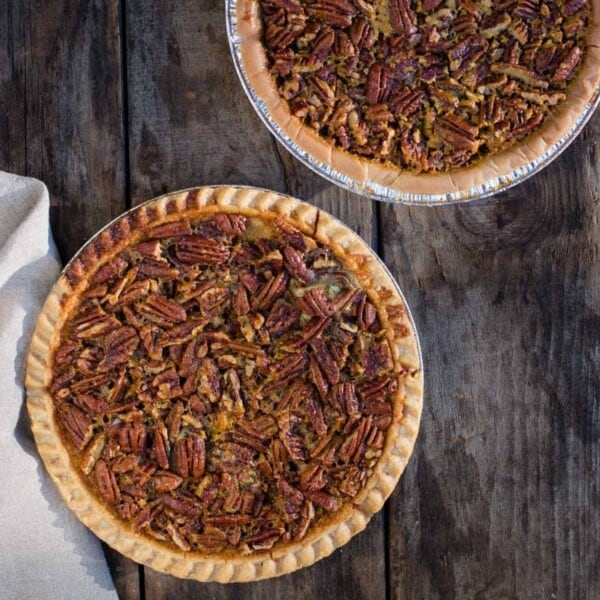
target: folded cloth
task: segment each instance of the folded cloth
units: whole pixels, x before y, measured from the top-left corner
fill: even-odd
[[[47,188],[39,181],[0,172],[0,388],[2,392],[2,409],[0,413],[0,454],[2,461],[0,472],[0,596],[4,599],[113,599],[117,597],[99,541],[71,514],[45,470],[36,451],[24,402],[24,383],[26,361],[30,340],[38,315],[46,297],[60,270],[60,263],[49,228],[49,198]]]

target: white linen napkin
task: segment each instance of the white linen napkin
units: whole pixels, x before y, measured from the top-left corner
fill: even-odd
[[[34,179],[20,177],[0,171],[0,386],[1,392],[0,435],[0,596],[4,599],[100,599],[113,599],[117,597],[99,541],[70,512],[44,468],[36,451],[24,402],[24,381],[26,360],[31,336],[40,310],[60,270],[58,255],[49,228],[49,194],[44,184]]]

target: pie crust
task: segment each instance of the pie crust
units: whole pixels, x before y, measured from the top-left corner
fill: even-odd
[[[413,202],[467,199],[496,192],[536,172],[565,149],[587,120],[598,101],[600,90],[600,0],[592,0],[592,13],[588,29],[586,54],[577,74],[567,90],[567,97],[534,133],[506,151],[481,159],[472,165],[437,173],[415,173],[401,170],[393,165],[366,160],[336,147],[290,113],[287,102],[281,98],[270,73],[262,40],[262,26],[257,0],[235,0],[236,44],[239,48],[244,74],[260,108],[261,116],[267,115],[276,132],[289,139],[292,148],[298,147],[300,155],[306,154],[311,157],[310,166],[319,170],[338,184],[342,179],[353,190],[382,199],[384,195],[392,199],[394,191],[404,200]],[[338,173],[331,175],[327,169],[332,169]]]
[[[290,197],[254,188],[228,187],[202,187],[160,197],[133,209],[108,225],[87,243],[67,266],[50,293],[39,317],[30,348],[26,379],[27,405],[37,446],[45,465],[70,508],[98,537],[129,558],[171,575],[203,581],[232,582],[252,581],[282,575],[309,565],[326,556],[365,528],[370,518],[379,511],[394,489],[413,449],[418,431],[423,399],[423,375],[419,344],[413,323],[402,295],[386,268],[363,241],[343,224],[315,207]],[[80,469],[73,464],[54,416],[54,404],[49,388],[52,378],[52,363],[62,327],[75,309],[92,275],[115,255],[134,242],[151,226],[184,219],[194,219],[217,212],[232,212],[249,216],[275,214],[334,251],[335,255],[355,274],[377,308],[382,325],[388,332],[403,331],[403,335],[392,334],[392,352],[395,366],[409,370],[393,400],[393,421],[386,433],[383,451],[364,487],[351,502],[347,502],[324,523],[311,528],[304,539],[247,555],[210,555],[171,548],[148,537],[134,532],[125,521],[118,518],[86,484]]]

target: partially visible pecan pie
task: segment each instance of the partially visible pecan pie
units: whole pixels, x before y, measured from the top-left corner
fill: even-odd
[[[294,140],[326,162],[359,179],[364,174],[355,168],[361,159],[372,178],[388,183],[404,175],[410,188],[419,180],[426,191],[452,190],[452,178],[459,168],[476,170],[484,158],[486,172],[501,174],[504,167],[515,168],[519,152],[529,159],[536,154],[536,143],[522,145],[536,132],[548,143],[555,138],[548,131],[566,132],[581,111],[581,100],[590,98],[599,79],[598,46],[593,41],[597,28],[592,13],[598,9],[591,0],[237,0],[241,46],[248,76],[259,97],[267,103],[275,121]],[[435,176],[449,171],[445,178],[409,178],[417,174]],[[464,180],[475,184],[481,179],[472,174]],[[570,96],[576,105],[571,114],[567,101]],[[582,86],[569,85],[581,74]]]
[[[398,434],[420,405],[419,362],[414,335],[404,307],[388,277],[366,252],[345,251],[347,231],[313,208],[299,222],[280,209],[301,204],[275,195],[275,210],[257,210],[253,205],[262,193],[240,190],[236,202],[222,207],[200,201],[196,191],[147,206],[118,221],[66,270],[62,283],[69,286],[47,359],[47,400],[72,465],[88,491],[127,534],[154,541],[164,550],[227,558],[283,554],[360,513],[364,520],[365,500],[377,488],[380,469],[389,469]],[[331,226],[343,235],[330,240],[322,235]],[[402,444],[412,445],[416,429],[409,429]],[[217,191],[208,191],[206,198],[216,200]],[[391,477],[400,476],[397,464]]]

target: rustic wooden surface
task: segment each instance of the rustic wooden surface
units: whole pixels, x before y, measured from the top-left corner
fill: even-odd
[[[223,2],[210,0],[5,0],[0,3],[0,168],[44,179],[51,192],[53,233],[65,261],[102,225],[127,207],[164,192],[199,184],[230,183],[251,184],[288,192],[328,210],[354,228],[377,249],[402,286],[420,330],[426,369],[426,402],[416,451],[393,497],[365,531],[336,553],[309,569],[271,581],[225,587],[178,580],[138,566],[107,548],[106,553],[119,595],[124,599],[211,598],[365,598],[369,599],[456,598],[600,598],[599,493],[600,467],[600,166],[596,148],[600,125],[599,113],[571,148],[552,166],[517,189],[470,205],[429,209],[379,205],[337,189],[296,162],[267,133],[241,91],[230,60],[225,36]]]

